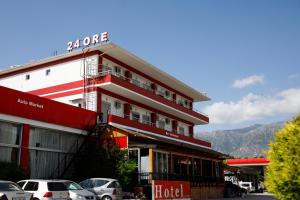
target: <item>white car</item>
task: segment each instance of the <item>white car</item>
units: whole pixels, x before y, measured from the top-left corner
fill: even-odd
[[[31,180],[24,180],[17,182],[18,184],[24,191],[29,192],[33,194],[33,200],[70,200],[70,197],[69,192],[66,186],[63,181],[59,180],[47,180],[33,179]]]
[[[70,198],[73,200],[96,200],[96,195],[93,193],[89,191],[84,189],[78,184],[72,181],[65,180],[64,183],[66,186],[70,194]]]
[[[32,196],[30,193],[27,193],[22,190],[18,185],[12,182],[8,181],[4,181],[0,180],[0,199],[3,200],[30,200]]]
[[[121,200],[122,198],[122,190],[121,186],[118,181],[119,180],[114,179],[104,178],[90,178],[92,179],[87,179],[79,183],[82,187],[90,191],[95,193],[101,200]]]
[[[255,190],[255,189],[252,182],[244,182],[240,181],[239,184],[239,186],[247,190],[248,193],[256,191]]]

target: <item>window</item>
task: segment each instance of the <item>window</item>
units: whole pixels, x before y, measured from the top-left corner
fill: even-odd
[[[25,186],[24,189],[26,191],[37,191],[38,189],[38,184],[39,186],[38,182],[29,181]]]
[[[49,192],[50,191],[66,191],[68,190],[66,186],[63,182],[48,182],[47,184]]]
[[[186,99],[184,102],[185,106],[188,106],[188,101]]]
[[[93,185],[91,180],[86,180],[84,181],[78,184],[80,184],[80,186],[82,186],[84,188],[93,188]]]
[[[170,92],[166,90],[165,93],[165,95],[167,98],[170,97]]]
[[[117,74],[121,74],[121,68],[117,66],[114,66],[114,72]]]
[[[170,123],[170,119],[169,118],[165,118],[165,122],[168,126]]]
[[[184,134],[185,130],[184,127],[180,127],[179,125],[179,134]]]
[[[23,191],[14,183],[12,183],[0,182],[0,192],[3,191],[7,192],[8,191]]]
[[[0,121],[0,161],[18,163],[19,161],[19,152],[21,133],[21,125],[6,122]],[[9,143],[9,146],[4,145]]]
[[[46,76],[50,75],[51,70],[49,69],[48,68],[45,72],[45,74]]]
[[[165,129],[165,121],[159,120],[158,123],[158,128],[163,129]]]
[[[159,96],[164,97],[165,93],[164,91],[160,90],[158,90],[157,93]]]
[[[140,86],[140,81],[136,79],[132,79],[132,83],[135,85]]]
[[[30,78],[30,74],[26,74],[25,79],[25,80],[29,80]]]
[[[120,109],[121,107],[121,102],[120,101],[116,101],[114,102],[114,106],[116,109]]]
[[[108,183],[110,181],[105,180],[97,179],[99,180],[94,180],[94,187],[100,187]]]
[[[144,115],[142,115],[142,123],[146,124],[150,124],[150,116]]]
[[[132,112],[132,120],[139,122],[140,118],[140,113],[136,112]]]
[[[65,184],[68,190],[83,190],[83,188],[81,186],[74,182],[68,181],[69,182],[65,182]]]
[[[17,183],[20,187],[24,187],[23,186],[26,182],[25,181],[22,181]]]

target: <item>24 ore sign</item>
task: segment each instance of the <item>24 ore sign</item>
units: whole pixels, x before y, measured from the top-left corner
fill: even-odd
[[[157,180],[153,180],[152,183],[152,200],[164,200],[177,199],[184,200],[182,199],[191,200],[190,183],[186,181],[171,181]]]

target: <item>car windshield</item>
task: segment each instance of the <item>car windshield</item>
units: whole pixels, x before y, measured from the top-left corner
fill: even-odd
[[[0,191],[20,191],[23,190],[16,185],[17,184],[9,183],[2,183],[4,182],[0,183]]]
[[[249,187],[249,184],[242,184],[242,186]]]
[[[74,182],[68,181],[69,182],[65,182],[65,184],[68,190],[83,190],[83,188],[81,186]]]

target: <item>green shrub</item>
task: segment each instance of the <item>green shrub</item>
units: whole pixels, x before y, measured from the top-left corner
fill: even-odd
[[[300,114],[293,121],[289,122],[280,130],[276,133],[274,142],[270,142],[270,148],[267,154],[271,161],[267,169],[265,184],[269,192],[273,193],[278,199],[283,200],[296,200],[300,199]]]
[[[131,160],[129,160],[127,153],[127,151],[123,150],[124,151],[119,151],[119,155],[117,156],[116,171],[117,177],[120,182],[124,191],[132,191],[134,185],[137,178],[136,175],[137,165],[135,161]]]
[[[0,162],[0,180],[7,180],[15,182],[26,178],[25,172],[15,163]]]

